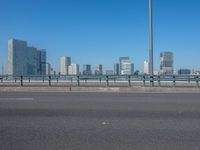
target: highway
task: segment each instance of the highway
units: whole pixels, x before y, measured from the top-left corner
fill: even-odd
[[[43,92],[39,93],[33,92],[0,92],[0,150],[200,150],[200,94],[170,94],[136,93],[132,94],[124,93],[83,93]]]

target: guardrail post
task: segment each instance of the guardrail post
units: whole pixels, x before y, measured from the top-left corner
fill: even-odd
[[[1,82],[2,84],[3,82],[3,77],[2,75]]]
[[[109,84],[109,78],[110,77],[106,76],[106,85],[108,88]]]
[[[23,86],[23,76],[20,76],[21,86]]]
[[[114,83],[116,83],[116,78],[114,78]]]
[[[154,85],[154,77],[152,76],[150,76],[150,86],[153,87]]]
[[[49,86],[51,86],[51,76],[49,76]]]
[[[99,78],[100,83],[101,85],[101,80],[103,79]]]
[[[129,75],[128,79],[129,87],[131,87],[131,77]]]
[[[175,88],[176,84],[176,78],[177,77],[173,76],[173,85]]]
[[[58,84],[58,77],[56,79]]]
[[[29,78],[29,84],[30,82],[30,76]]]
[[[143,76],[143,85],[145,88],[145,76]]]
[[[42,79],[43,81],[44,84],[44,75]]]
[[[15,76],[15,82],[16,84],[16,80],[17,80]]]
[[[160,87],[161,86],[160,81],[160,76],[158,76],[158,86]]]
[[[79,82],[80,79],[78,75],[77,77],[77,84],[79,88],[80,84],[80,80]]]
[[[199,87],[199,78],[200,77],[196,76],[196,87],[200,88]]]

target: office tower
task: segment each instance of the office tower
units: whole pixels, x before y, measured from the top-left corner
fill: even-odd
[[[38,50],[37,48],[32,46],[28,46],[26,41],[18,40],[14,39],[10,39],[9,41],[8,39],[8,74],[11,75],[15,76],[26,75],[41,75],[45,74],[46,55],[46,51],[42,50]]]
[[[70,64],[71,66],[71,57],[62,56],[60,59],[60,71],[61,75],[68,75],[68,68]]]
[[[144,61],[144,74],[148,75],[149,73],[149,62],[148,61]]]
[[[120,75],[129,75],[134,74],[134,64],[132,63],[131,62],[129,57],[120,57],[119,60],[120,64],[119,62]]]
[[[173,57],[173,53],[171,52],[163,52],[161,53],[160,54],[160,74],[165,75],[172,75],[173,73],[173,62],[174,64]]]
[[[119,75],[120,74],[119,69],[119,63],[115,63],[114,66],[114,75]]]
[[[46,50],[38,50],[37,53],[37,74],[40,75],[45,75],[46,73]]]
[[[51,71],[51,65],[48,63],[46,63],[45,68],[46,73],[44,74],[49,75],[50,75]]]
[[[77,64],[71,64],[68,68],[68,74],[71,75],[79,75],[79,65]]]
[[[88,64],[84,64],[83,67],[83,75],[92,75],[91,67],[92,66]]]
[[[102,75],[103,73],[103,68],[102,64],[97,64],[96,67],[95,71],[95,75]]]

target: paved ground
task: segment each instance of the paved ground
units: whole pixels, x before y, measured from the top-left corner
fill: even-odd
[[[0,150],[89,150],[200,150],[200,94],[142,94],[96,93],[11,93],[0,93]]]

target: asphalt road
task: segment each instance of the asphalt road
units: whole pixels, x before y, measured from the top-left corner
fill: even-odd
[[[11,93],[0,93],[0,150],[200,150],[200,94],[143,94],[97,93]]]

